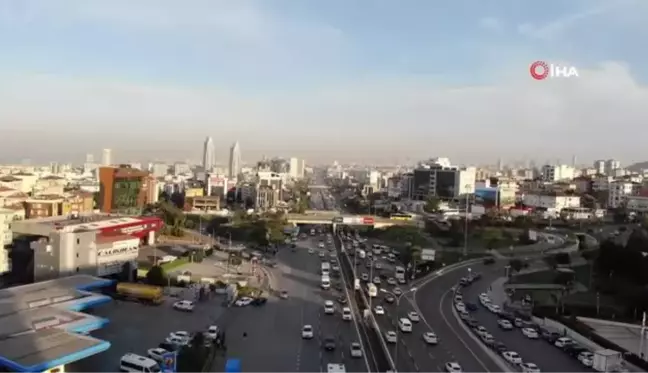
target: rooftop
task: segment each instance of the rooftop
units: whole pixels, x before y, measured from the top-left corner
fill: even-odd
[[[21,181],[21,179],[15,177],[10,175],[8,175],[0,178],[0,181],[5,182],[10,182]]]
[[[78,311],[95,304],[111,301],[109,297],[88,292],[87,290],[109,285],[113,281],[86,275],[78,275],[69,277],[0,290],[0,364],[14,371],[26,371],[35,372],[44,371],[56,366],[70,363],[105,350],[109,348],[110,343],[76,333],[86,333],[101,327],[108,321]]]
[[[78,218],[58,217],[33,220],[33,223],[37,224],[48,225],[53,229],[56,228],[66,228],[72,231],[77,229],[96,230],[107,228],[113,226],[142,222],[142,218],[137,218],[121,216],[97,214],[86,216],[81,216]]]
[[[96,243],[99,244],[104,244],[122,241],[129,240],[138,239],[128,234],[116,233],[102,233],[96,236]]]

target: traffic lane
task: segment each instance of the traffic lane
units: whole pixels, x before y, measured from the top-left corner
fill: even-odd
[[[455,357],[457,362],[462,366],[464,371],[480,371],[497,372],[502,371],[499,367],[474,339],[467,335],[462,326],[453,314],[453,309],[451,290],[459,281],[463,277],[467,274],[467,270],[459,269],[440,276],[421,286],[415,294],[416,305],[421,315],[440,339],[444,347]],[[486,268],[482,266],[475,266],[473,270],[483,272]]]
[[[532,362],[538,365],[542,371],[549,372],[586,372],[590,370],[581,365],[577,360],[564,353],[554,346],[541,339],[535,340],[529,339],[523,335],[520,329],[516,328],[510,331],[505,331],[499,328],[497,323],[498,317],[490,312],[485,308],[480,305],[478,311],[472,312],[472,316],[493,335],[496,340],[502,342],[512,350],[518,352],[525,362]],[[483,286],[477,286],[475,284],[464,290],[464,294],[469,301],[479,304],[477,297],[482,292],[487,292],[487,288]]]

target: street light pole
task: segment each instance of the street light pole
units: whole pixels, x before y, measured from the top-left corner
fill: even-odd
[[[466,191],[466,196],[465,217],[464,238],[463,256],[465,257],[467,256],[468,242],[468,224],[469,202],[469,195],[466,190],[470,187],[470,183],[465,185]]]

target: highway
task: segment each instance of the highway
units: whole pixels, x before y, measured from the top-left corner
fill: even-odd
[[[518,328],[510,331],[503,331],[497,324],[498,317],[483,307],[479,306],[479,310],[473,313],[473,317],[493,335],[495,339],[503,343],[513,350],[519,353],[525,362],[532,362],[539,366],[543,372],[581,372],[592,371],[586,368],[575,359],[570,357],[549,343],[541,339],[535,340],[531,340],[524,336]],[[485,272],[482,280],[464,289],[463,293],[466,301],[477,304],[479,304],[478,298],[479,294],[488,292],[489,284],[501,276],[504,270],[488,270],[482,266],[477,266],[476,270]]]

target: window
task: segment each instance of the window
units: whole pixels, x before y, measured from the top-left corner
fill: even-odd
[[[81,239],[77,238],[77,244],[80,244],[80,240]]]
[[[79,258],[79,253],[76,253],[76,258]]]
[[[76,271],[78,274],[79,270],[79,267],[76,267]]]

